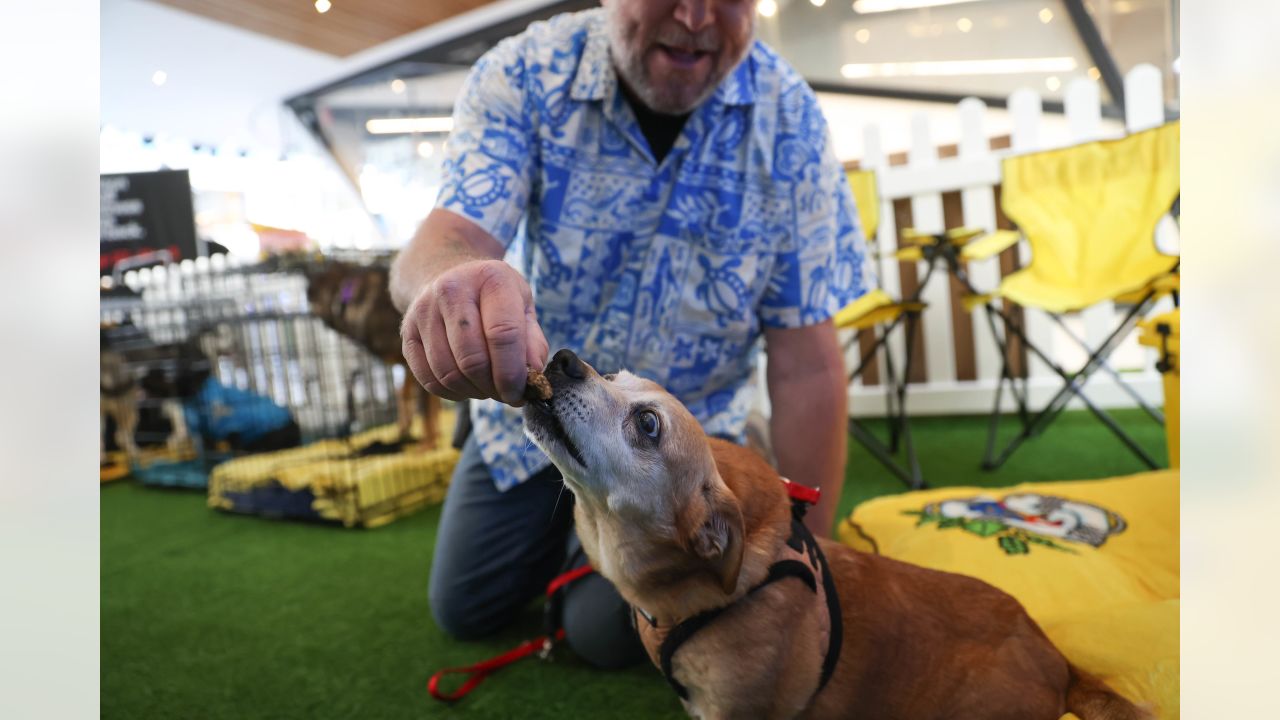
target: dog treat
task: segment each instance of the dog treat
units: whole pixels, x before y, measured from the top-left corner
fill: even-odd
[[[552,397],[553,393],[550,383],[542,373],[532,368],[527,368],[527,382],[524,394],[525,399],[530,400],[548,400]]]

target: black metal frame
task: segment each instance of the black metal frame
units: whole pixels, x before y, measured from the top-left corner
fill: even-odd
[[[870,360],[882,349],[885,363],[883,382],[886,399],[886,418],[889,428],[889,440],[887,444],[881,440],[859,419],[850,416],[847,430],[860,443],[887,469],[913,490],[926,487],[912,438],[909,419],[906,413],[906,398],[909,373],[914,356],[914,338],[921,314],[919,310],[906,310],[885,327],[875,343],[862,354],[858,365],[847,377],[846,384],[850,384],[864,373]],[[894,366],[892,350],[888,342],[891,335],[905,320],[906,345],[904,362],[900,377]],[[900,443],[905,455],[906,467],[897,459]],[[859,339],[856,333],[845,347],[846,352]]]
[[[883,351],[885,370],[883,380],[886,398],[886,418],[889,428],[889,440],[887,444],[881,440],[859,419],[850,416],[848,430],[881,464],[911,489],[916,490],[928,487],[924,479],[913,441],[906,406],[910,370],[915,357],[915,337],[924,307],[921,298],[935,272],[937,254],[931,246],[922,246],[922,258],[928,265],[925,274],[910,297],[900,302],[907,307],[893,321],[885,325],[875,343],[862,353],[858,366],[847,375],[846,384],[850,384],[864,373],[869,363],[877,352]],[[895,369],[892,350],[888,341],[894,331],[903,324],[905,335],[904,363],[900,373]],[[858,338],[856,332],[843,349],[846,354]],[[906,467],[896,458],[901,446],[906,462]]]
[[[1104,368],[1114,377],[1122,388],[1160,425],[1164,424],[1163,414],[1150,406],[1105,362],[1159,297],[1155,290],[1149,290],[1129,309],[1120,323],[1097,348],[1091,348],[1080,338],[1068,330],[1070,336],[1090,353],[1086,363],[1077,371],[1069,373],[1033,343],[1012,314],[988,301],[983,305],[993,337],[1001,354],[1002,366],[989,423],[987,441],[981,468],[990,471],[1000,468],[1023,442],[1042,433],[1065,409],[1072,398],[1076,397],[1137,457],[1151,470],[1160,466],[1115,420],[1084,393],[1084,385],[1094,372]],[[1021,378],[1021,391],[1009,365],[1009,338],[1010,332],[1063,381],[1063,385],[1045,406],[1032,417],[1029,408],[1029,377]],[[1015,398],[1021,430],[997,455],[995,449],[998,434],[1003,390],[1007,381]],[[946,236],[936,236],[935,241],[939,252],[946,260],[949,270],[969,293],[978,295],[959,259],[959,250],[948,242]],[[1061,315],[1045,311],[1058,325],[1067,328]],[[1005,331],[1002,335],[997,329],[995,317],[1000,318]]]
[[[1118,108],[1124,108],[1124,80],[1114,59],[1103,40],[1097,26],[1085,5],[1083,0],[1062,0],[1078,36],[1081,40],[1100,74],[1100,78],[1107,89],[1114,106]]]

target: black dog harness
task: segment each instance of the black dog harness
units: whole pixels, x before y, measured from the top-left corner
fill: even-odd
[[[819,683],[814,696],[821,692],[829,680],[838,661],[842,645],[842,619],[838,595],[825,555],[802,521],[807,505],[817,501],[817,491],[785,480],[792,503],[791,534],[786,544],[793,550],[809,559],[809,564],[793,559],[781,560],[770,566],[767,577],[745,594],[744,598],[771,584],[787,578],[797,578],[816,594],[819,581],[810,567],[819,569],[829,617],[828,642]],[[665,678],[681,699],[688,700],[688,689],[673,676],[673,658],[683,644],[734,605],[730,604],[705,611],[681,622],[670,629],[659,648],[660,665]],[[652,627],[659,630],[656,619],[641,608],[633,607],[633,623],[637,613]]]

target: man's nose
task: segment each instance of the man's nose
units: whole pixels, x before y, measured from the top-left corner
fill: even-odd
[[[547,367],[547,374],[559,373],[572,380],[584,380],[588,376],[585,364],[569,349],[561,349],[555,353]]]
[[[695,33],[714,23],[714,0],[678,0],[675,8],[674,19],[690,31]]]

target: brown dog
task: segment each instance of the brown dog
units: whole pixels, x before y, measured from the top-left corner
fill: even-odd
[[[424,420],[424,430],[421,444],[424,449],[435,449],[439,435],[438,426],[440,400],[426,392],[408,371],[403,355],[399,328],[401,315],[393,306],[389,291],[387,270],[383,268],[359,266],[347,263],[330,263],[308,274],[307,298],[312,312],[331,328],[355,341],[388,365],[399,364],[406,367],[405,378],[398,395],[398,425],[402,437],[407,437],[416,405]]]
[[[860,552],[823,538],[815,542],[792,515],[784,482],[756,453],[707,436],[683,405],[657,385],[625,372],[603,377],[567,350],[559,351],[546,368],[553,399],[529,402],[524,412],[528,435],[556,464],[576,498],[575,517],[578,535],[591,562],[637,610],[637,627],[651,656],[683,698],[688,713],[697,718],[804,718],[1057,720],[1069,710],[1084,720],[1143,718],[1145,713],[1095,679],[1073,668],[1013,597],[977,579],[927,569]]]

